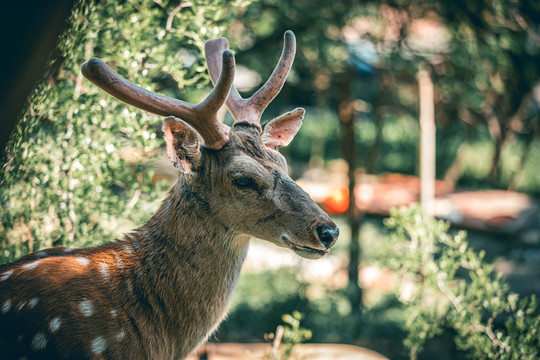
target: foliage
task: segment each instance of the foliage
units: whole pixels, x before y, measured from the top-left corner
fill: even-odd
[[[397,290],[400,301],[405,305],[409,314],[406,326],[408,333],[405,343],[410,352],[410,359],[416,359],[428,341],[449,329],[455,332],[455,342],[459,350],[465,350],[472,359],[537,359],[540,347],[540,317],[534,297],[521,299],[510,291],[500,274],[494,274],[493,267],[483,261],[483,252],[477,253],[468,246],[465,233],[461,231],[452,235],[448,232],[449,224],[445,222],[426,218],[417,205],[410,208],[394,209],[385,224],[392,232],[388,244],[388,252],[378,260],[385,266],[390,267],[395,274],[399,274],[401,288]]]
[[[299,261],[289,267],[282,267],[278,269],[266,269],[262,271],[244,268],[233,296],[232,306],[226,319],[220,326],[215,336],[219,342],[260,342],[264,335],[275,331],[277,326],[282,325],[282,314],[292,314],[297,310],[303,314],[300,326],[312,330],[312,338],[307,342],[324,343],[359,343],[355,334],[360,330],[364,346],[380,351],[391,358],[398,359],[403,346],[401,342],[405,335],[403,328],[406,315],[402,311],[403,306],[392,296],[381,295],[376,304],[368,304],[362,314],[353,314],[348,291],[340,285],[334,284],[325,277],[321,278],[315,277],[305,268],[311,261]],[[349,239],[343,218],[334,218],[343,232],[331,255],[334,261],[346,261],[346,253]],[[373,230],[370,247],[378,250],[380,242],[384,240],[383,236]]]
[[[471,3],[466,1],[425,1],[420,4],[413,1],[385,1],[385,5],[366,6],[363,20],[375,25],[362,32],[363,36],[371,39],[379,50],[380,60],[378,64],[386,83],[394,94],[386,97],[385,103],[395,108],[403,107],[414,113],[418,104],[403,90],[414,85],[416,72],[420,65],[429,68],[436,86],[437,122],[449,132],[457,130],[455,122],[460,120],[461,135],[467,143],[471,130],[467,127],[488,128],[493,145],[489,172],[493,185],[501,185],[500,169],[502,162],[501,156],[504,147],[516,140],[527,145],[521,154],[527,157],[531,140],[538,131],[538,101],[533,94],[540,79],[540,42],[537,25],[540,18],[540,7],[533,1],[496,0]],[[378,12],[381,20],[375,20],[371,17]],[[351,28],[358,28],[358,22],[349,24]]]
[[[358,165],[377,172],[402,170],[392,158],[389,162],[385,152],[390,152],[393,157],[403,152],[401,148],[392,148],[383,140],[386,123],[418,118],[417,73],[420,66],[430,70],[435,86],[436,117],[438,124],[437,172],[440,177],[445,176],[455,163],[459,164],[475,153],[466,147],[474,143],[487,132],[487,138],[482,138],[485,171],[475,173],[472,180],[496,187],[506,187],[539,193],[540,185],[532,186],[529,181],[538,169],[530,165],[540,129],[538,125],[539,109],[537,91],[540,78],[540,38],[537,25],[540,20],[540,8],[535,0],[518,1],[504,0],[471,2],[466,0],[448,1],[431,0],[427,1],[395,0],[357,2],[342,0],[330,2],[321,0],[289,2],[280,0],[260,0],[240,13],[230,30],[231,43],[239,52],[242,63],[262,74],[270,68],[273,60],[267,56],[269,50],[279,48],[284,30],[291,28],[297,34],[299,51],[289,80],[281,96],[287,104],[302,104],[328,109],[338,118],[340,103],[346,101],[344,79],[349,82],[362,133],[375,125],[375,136],[358,147]],[[505,157],[505,149],[518,149],[518,160]],[[462,175],[471,179],[465,168],[451,178],[458,181]],[[416,146],[407,146],[406,152],[416,153]],[[305,121],[319,121],[308,113]],[[413,166],[408,166],[407,172],[417,171]]]
[[[205,40],[221,34],[233,10],[248,4],[240,0],[225,3],[221,0],[184,2],[151,0],[90,0],[77,3],[69,20],[69,28],[60,39],[56,53],[52,56],[47,76],[36,89],[6,152],[7,158],[3,166],[0,184],[0,241],[3,251],[0,255],[0,263],[9,261],[29,251],[58,245],[81,247],[110,240],[149,217],[165,189],[165,185],[156,180],[151,161],[157,152],[163,158],[163,151],[154,151],[161,146],[160,118],[149,115],[115,100],[82,77],[79,66],[93,56],[101,58],[120,74],[139,86],[171,96],[194,102],[200,101],[199,93],[188,97],[187,89],[197,89],[209,84],[201,54]]]
[[[283,326],[284,331],[282,344],[283,348],[283,355],[285,359],[291,354],[295,346],[311,339],[312,335],[311,330],[303,328],[300,325],[303,315],[297,311],[295,311],[291,314],[286,314],[282,316],[282,320],[286,325]]]
[[[220,326],[216,337],[231,342],[253,341],[260,340],[265,334],[273,331],[280,323],[281,314],[290,313],[297,309],[306,309],[309,301],[305,296],[306,285],[295,273],[293,269],[282,268],[275,271],[267,271],[259,273],[243,272],[235,291],[231,309],[227,318]]]
[[[274,346],[271,354],[265,354],[265,359],[278,360],[286,360],[291,359],[292,354],[295,347],[311,339],[312,335],[311,330],[301,327],[300,323],[304,316],[299,311],[293,311],[292,314],[284,314],[282,317],[283,325],[278,326],[276,332],[270,337],[274,339]]]

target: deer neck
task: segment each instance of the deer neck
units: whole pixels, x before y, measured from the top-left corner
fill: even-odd
[[[139,247],[141,253],[140,262],[141,270],[135,270],[135,285],[138,271],[152,278],[141,279],[141,286],[150,283],[156,290],[141,292],[143,299],[139,299],[139,310],[147,315],[143,326],[153,326],[153,324],[167,324],[166,328],[156,332],[156,342],[163,342],[152,350],[184,356],[184,352],[193,348],[206,339],[215,329],[225,315],[247,251],[249,238],[236,233],[223,224],[213,220],[210,204],[203,194],[198,193],[186,183],[177,183],[158,211],[149,222],[129,237],[135,249]],[[152,311],[146,309],[150,303]]]

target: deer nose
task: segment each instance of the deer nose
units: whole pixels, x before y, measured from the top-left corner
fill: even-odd
[[[339,228],[336,226],[333,228],[328,225],[324,224],[323,225],[319,225],[316,230],[318,235],[319,239],[323,245],[327,248],[331,247],[333,244],[337,239],[339,235]]]

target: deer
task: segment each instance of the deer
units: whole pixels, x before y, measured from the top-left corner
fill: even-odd
[[[87,79],[122,102],[165,117],[162,126],[167,156],[178,171],[178,178],[159,208],[148,222],[116,241],[84,249],[61,247],[36,251],[0,268],[0,358],[5,359],[183,359],[208,339],[225,317],[251,238],[255,237],[289,249],[303,258],[318,259],[328,254],[338,238],[339,230],[335,223],[288,175],[287,162],[277,149],[289,144],[300,128],[306,110],[299,108],[272,119],[262,126],[261,117],[265,109],[281,90],[294,60],[296,45],[295,35],[289,30],[284,35],[283,51],[276,67],[265,84],[250,98],[244,99],[233,86],[236,64],[226,38],[211,39],[205,43],[205,59],[214,88],[202,102],[196,105],[147,91],[127,81],[98,58],[92,58],[82,65],[81,71]],[[225,104],[234,119],[234,125],[229,127],[218,120],[217,112]]]

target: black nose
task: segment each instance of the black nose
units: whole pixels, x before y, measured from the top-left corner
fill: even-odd
[[[327,248],[329,248],[335,241],[338,238],[339,234],[339,228],[337,227],[333,228],[325,224],[323,225],[319,225],[316,230],[317,230],[317,234],[322,244]]]

